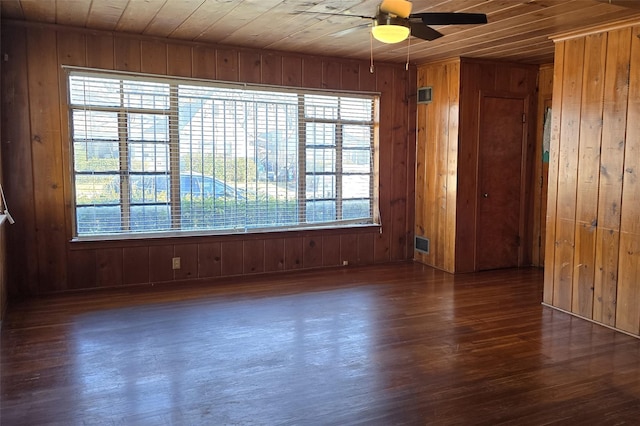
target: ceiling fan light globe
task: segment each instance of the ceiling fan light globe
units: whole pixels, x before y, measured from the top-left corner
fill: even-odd
[[[379,41],[384,43],[391,44],[400,42],[407,39],[410,34],[409,28],[403,26],[397,25],[381,25],[379,26],[374,26],[372,29],[373,37]]]

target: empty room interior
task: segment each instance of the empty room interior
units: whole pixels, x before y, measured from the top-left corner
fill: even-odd
[[[640,4],[637,0],[235,0],[1,0],[0,285],[0,424],[5,425],[444,425],[639,424],[640,403]]]

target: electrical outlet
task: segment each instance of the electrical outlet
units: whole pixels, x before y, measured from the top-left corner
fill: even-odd
[[[348,266],[349,263],[348,260],[343,260],[342,264],[344,265],[342,266]]]
[[[176,270],[181,268],[180,257],[174,257],[172,260],[172,269]]]

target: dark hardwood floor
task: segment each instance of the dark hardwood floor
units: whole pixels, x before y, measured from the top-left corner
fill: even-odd
[[[1,425],[290,425],[557,424],[638,424],[640,420],[640,340],[541,306],[543,271],[535,269],[507,270],[453,276],[418,264],[406,263],[381,266],[315,271],[194,285],[149,287],[70,294],[12,303],[1,329]]]

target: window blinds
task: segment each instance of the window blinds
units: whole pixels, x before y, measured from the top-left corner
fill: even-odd
[[[68,74],[73,163],[76,236],[126,235],[154,233],[249,232],[254,230],[346,225],[374,222],[375,200],[374,166],[377,96],[369,94],[322,92],[162,78],[150,76],[114,74],[72,69]]]

